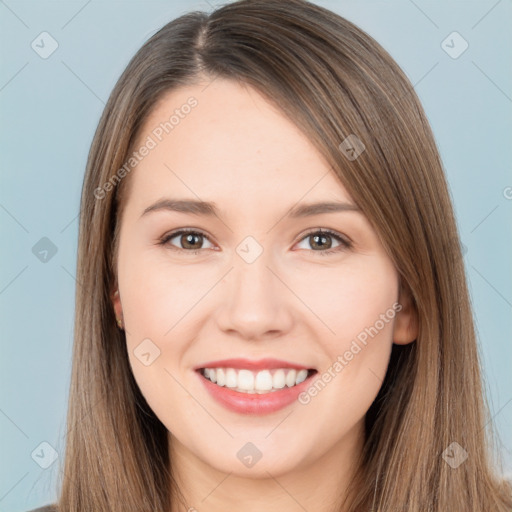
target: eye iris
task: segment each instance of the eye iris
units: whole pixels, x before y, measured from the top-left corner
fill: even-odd
[[[187,234],[182,235],[182,242],[183,240],[186,242],[182,243],[183,248],[196,249],[200,248],[201,242],[202,244],[202,235],[198,234],[191,233],[187,233]],[[199,246],[200,247],[195,246],[194,245],[194,239],[196,239],[196,244],[200,245]]]
[[[313,248],[314,246],[318,244],[319,241],[323,241],[324,245],[318,248],[328,249],[332,246],[332,241],[325,246],[326,241],[329,241],[330,239],[329,235],[320,234],[314,234],[316,235],[311,235],[310,238],[315,242],[311,244]]]

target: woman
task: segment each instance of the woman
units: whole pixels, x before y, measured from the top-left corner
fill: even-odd
[[[241,0],[210,13],[190,13],[166,25],[138,51],[113,90],[92,143],[82,194],[77,282],[75,340],[66,455],[58,507],[60,511],[286,510],[345,511],[509,511],[512,506],[511,485],[500,479],[485,430],[487,420],[474,329],[456,225],[443,170],[429,124],[411,84],[390,56],[367,34],[334,13],[304,1]]]

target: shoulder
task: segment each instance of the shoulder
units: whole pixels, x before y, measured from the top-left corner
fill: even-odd
[[[27,512],[57,512],[57,509],[55,505],[48,505],[35,509],[33,509]]]

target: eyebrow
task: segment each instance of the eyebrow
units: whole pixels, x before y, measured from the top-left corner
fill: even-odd
[[[161,199],[145,209],[141,217],[149,213],[157,211],[171,211],[184,213],[201,216],[218,216],[218,210],[215,203],[197,200],[183,199]],[[301,204],[291,209],[286,216],[292,218],[300,218],[329,213],[352,211],[361,212],[360,208],[354,204],[346,202],[337,202],[322,202],[306,204]]]

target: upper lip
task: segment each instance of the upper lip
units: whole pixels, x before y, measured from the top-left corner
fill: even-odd
[[[273,358],[266,358],[257,360],[253,360],[242,358],[231,358],[233,359],[216,360],[203,363],[193,369],[198,370],[204,368],[232,368],[254,370],[274,369],[278,368],[311,369],[311,367],[305,366],[300,364]]]

